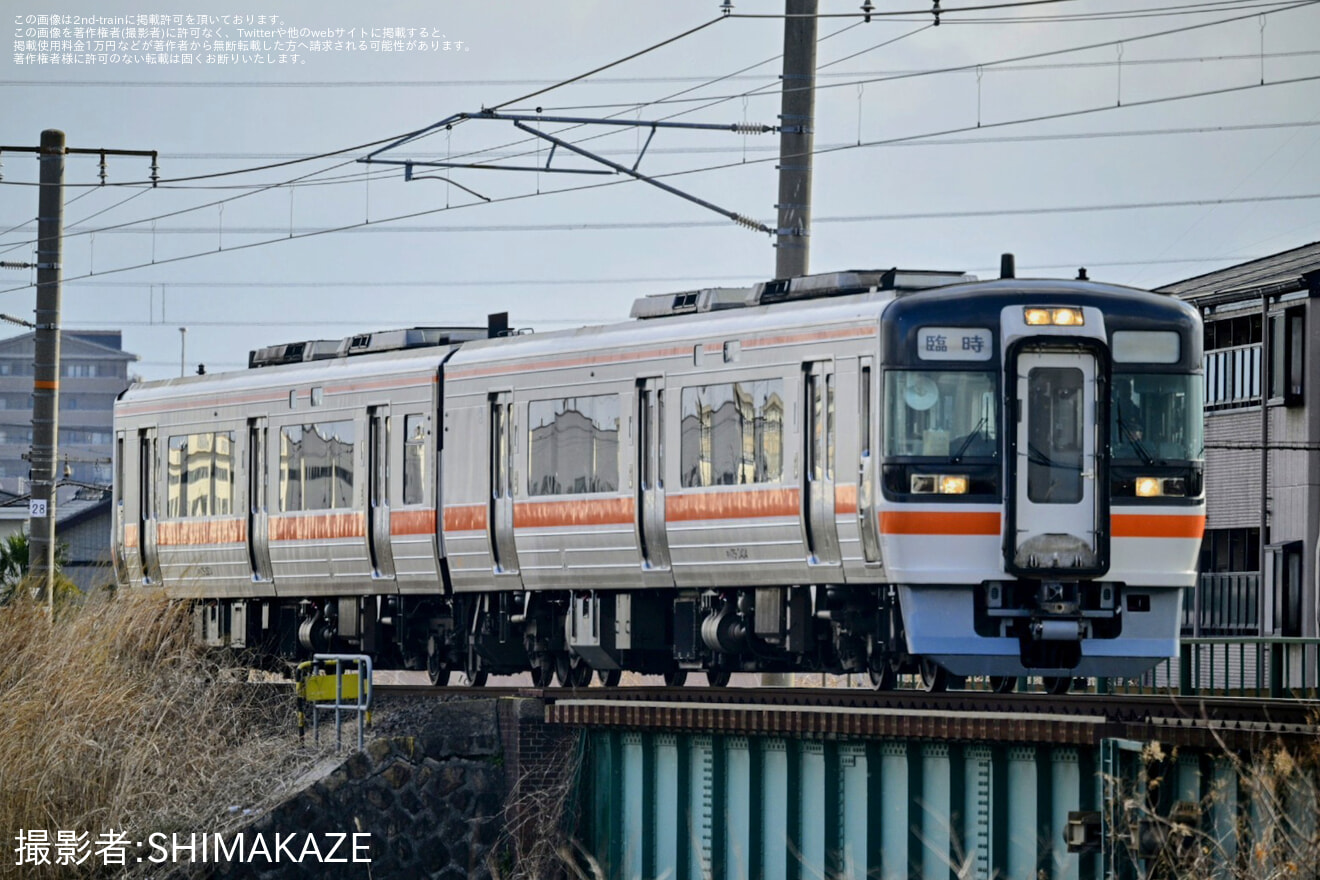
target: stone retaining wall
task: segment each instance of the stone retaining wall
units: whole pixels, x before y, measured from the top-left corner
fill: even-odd
[[[456,880],[526,875],[529,860],[547,856],[549,840],[558,838],[555,811],[571,783],[575,735],[544,725],[542,701],[530,699],[477,699],[425,704],[399,704],[380,713],[383,723],[363,752],[327,761],[294,786],[295,792],[242,829],[249,841],[262,834],[273,853],[276,835],[298,835],[288,849],[299,854],[309,833],[326,842],[332,834],[370,833],[370,863],[326,864],[315,859],[290,864],[287,854],[274,864],[261,859],[191,866],[174,871],[172,878],[257,878],[261,880],[291,880],[295,878],[427,878]],[[347,842],[338,854],[351,855]],[[334,735],[323,727],[322,738]],[[346,726],[345,742],[353,741]]]

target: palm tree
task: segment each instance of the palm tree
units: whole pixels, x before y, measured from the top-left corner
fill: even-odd
[[[20,588],[27,582],[29,573],[29,535],[22,533],[13,533],[0,542],[0,606],[7,604],[20,594]],[[77,593],[77,587],[59,571],[66,560],[65,546],[57,545],[55,555],[56,572],[54,585],[57,597],[68,594],[70,590]]]

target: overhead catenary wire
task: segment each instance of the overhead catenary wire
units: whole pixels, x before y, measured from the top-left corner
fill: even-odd
[[[854,148],[896,143],[904,140],[915,139],[919,137],[929,137],[929,135],[924,135],[911,138],[891,139],[884,142],[878,142],[866,143],[858,145],[840,145],[837,149],[850,149]],[[701,169],[692,169],[673,173],[674,175],[696,173],[730,166],[724,165],[722,166],[713,166]],[[1011,124],[1019,124],[1023,122],[1036,121],[1046,118],[1057,118],[1058,114],[1047,117],[1038,117],[1028,120],[1015,120],[1002,123],[998,123],[998,125]],[[1062,115],[1072,115],[1075,113],[1095,112],[1095,110],[1108,109],[1113,109],[1109,107],[1103,107],[1090,110],[1075,111],[1072,113]],[[1309,4],[1300,3],[1293,3],[1281,9],[1294,9]],[[1189,96],[1174,96],[1167,98],[1158,100],[1162,101],[1171,100],[1180,100]],[[579,189],[581,188],[570,188],[570,189],[552,190],[548,190],[546,194],[571,191],[571,189]],[[1197,93],[1197,96],[1219,93],[1223,93],[1223,90],[1212,92]],[[268,187],[262,188],[272,188],[282,185],[287,185],[287,182],[282,184],[272,184]],[[199,210],[207,206],[197,206],[192,208],[183,210]],[[206,253],[191,255],[185,255],[184,258],[189,258],[192,256],[204,256]],[[1077,51],[1075,50],[1058,50],[1046,54],[1057,54],[1058,51]],[[309,177],[318,174],[326,173],[322,171],[320,172],[313,172]],[[1128,38],[1122,42],[1132,42],[1134,38]],[[1304,81],[1311,78],[1303,78],[1295,81]],[[134,221],[139,223],[148,222],[146,219],[141,221]],[[1271,87],[1280,83],[1270,83]],[[612,181],[610,185],[621,181]],[[227,248],[224,250],[230,250],[234,248]],[[946,68],[943,70],[949,70],[952,68]],[[1128,106],[1134,106],[1131,102]],[[388,222],[386,221],[374,221],[377,222]],[[458,207],[465,207],[462,204]],[[512,198],[522,198],[520,196]],[[112,271],[122,271],[117,269]],[[180,212],[171,212],[171,214],[176,213]],[[320,154],[323,156],[329,154]],[[321,234],[318,230],[317,234]]]
[[[659,283],[668,284],[730,282],[746,284],[758,280],[747,274],[720,275],[702,274],[664,276],[654,275],[562,278],[558,277],[491,278],[404,280],[398,279],[328,280],[300,281],[264,279],[258,281],[158,280],[150,282],[89,278],[75,281],[76,288],[111,288],[139,291],[146,287],[163,287],[173,289],[234,289],[289,290],[342,288],[368,290],[435,288],[571,286]],[[1094,268],[1222,262],[1227,257],[1219,254],[1214,256],[1176,257],[1156,259],[1098,261],[1087,261],[1088,268]],[[1061,264],[1018,264],[1019,271],[1054,271],[1076,268],[1074,263]],[[140,326],[175,325],[175,321],[127,322]],[[998,272],[1000,266],[970,267],[972,273]],[[1262,254],[1239,254],[1229,258],[1243,261],[1262,258]],[[317,325],[325,322],[318,319],[290,321],[282,323]],[[249,326],[251,321],[237,320],[229,322],[236,326]],[[574,322],[590,320],[571,318]]]
[[[1302,0],[1281,5],[1264,13],[1254,12],[1246,15],[1221,18],[1211,22],[1202,22],[1154,32],[1077,46],[1018,55],[992,61],[942,67],[905,73],[849,80],[841,83],[814,84],[803,88],[813,88],[818,90],[847,87],[972,71],[1044,58],[1129,44],[1247,20],[1263,15],[1285,12],[1315,5],[1319,0]],[[694,100],[707,102],[689,112],[704,109],[729,101],[751,96],[779,86],[776,82],[761,89],[755,89],[733,95],[709,96]],[[463,155],[462,159],[481,155],[486,151],[475,151]],[[781,90],[793,90],[786,83]],[[917,32],[903,34],[902,39]],[[609,136],[606,132],[593,137]],[[504,149],[508,144],[493,149]],[[662,119],[675,118],[671,116]]]
[[[66,281],[98,275],[112,274],[189,260],[220,253],[251,249],[278,242],[291,241],[391,222],[396,222],[487,203],[473,202],[448,207],[427,209],[367,222],[345,224],[272,239],[234,244],[223,248],[159,259],[152,262],[112,268],[80,276],[66,277]],[[1166,103],[1252,89],[1263,89],[1319,80],[1319,76],[1245,85],[1165,97],[1120,105],[1108,105],[987,124],[983,128],[1001,127],[1124,109],[1140,106]],[[534,193],[526,193],[492,200],[492,203],[506,203],[555,194],[602,188],[632,182],[631,177]],[[772,157],[684,170],[655,176],[660,179],[715,171],[733,167],[742,167],[774,160]],[[884,140],[885,143],[931,136],[940,136],[974,130],[975,126]],[[875,146],[880,142],[865,142],[861,144],[847,145],[818,153],[832,153]],[[637,224],[616,224],[599,225],[603,228],[654,228]],[[28,289],[31,284],[0,289],[0,294]],[[567,228],[586,229],[594,228],[593,224],[565,224]],[[101,230],[87,230],[81,234],[89,234],[137,224],[121,224],[121,227],[108,227]],[[1268,196],[1277,199],[1299,199],[1305,196]],[[681,224],[688,227],[694,227],[702,224],[694,222]],[[1195,200],[1204,204],[1212,204],[1212,200]]]
[[[1320,200],[1320,192],[1235,197],[1030,207],[1018,208],[1000,207],[981,209],[905,212],[877,214],[818,216],[813,221],[819,224],[957,219],[1005,216],[1023,216],[1236,205]],[[724,221],[699,221],[681,220],[576,222],[474,225],[470,224],[378,227],[384,220],[333,229],[346,234],[404,233],[464,233],[475,234],[525,232],[641,230],[696,228],[721,228],[728,224]],[[210,235],[216,233],[214,227],[168,227],[159,230],[119,229],[111,231],[125,234]],[[229,226],[223,231],[231,235],[254,235],[287,232],[289,227],[273,226]],[[314,227],[295,230],[294,237],[316,234],[333,230]]]

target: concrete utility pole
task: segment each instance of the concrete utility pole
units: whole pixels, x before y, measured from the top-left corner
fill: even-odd
[[[49,607],[53,607],[54,594],[56,482],[57,474],[60,353],[61,264],[62,256],[64,158],[66,149],[64,132],[52,129],[42,131],[40,153],[35,350],[33,420],[33,442],[30,455],[31,472],[29,569]]]
[[[89,154],[101,156],[101,184],[105,183],[105,159],[106,155],[150,156],[152,160],[150,180],[153,187],[158,183],[157,151],[67,148],[65,133],[51,128],[42,132],[39,147],[0,146],[0,152],[37,152],[39,160],[39,188],[36,296],[34,346],[33,437],[29,460],[31,470],[29,512],[29,572],[38,585],[38,594],[53,612],[54,591],[56,494],[58,471],[58,423],[61,344],[60,329],[63,216],[63,174],[66,154]]]
[[[814,82],[816,66],[817,0],[786,0],[782,84],[780,153],[775,278],[789,278],[807,274],[809,265],[812,159],[814,136]]]

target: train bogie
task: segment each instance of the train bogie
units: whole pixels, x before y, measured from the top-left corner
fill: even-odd
[[[884,687],[900,672],[922,672],[933,687],[947,675],[1131,675],[1175,652],[1182,590],[1191,586],[1203,515],[1199,328],[1194,310],[1157,295],[1081,282],[953,283],[959,278],[851,273],[753,287],[742,304],[708,291],[642,304],[648,320],[560,333],[491,338],[472,332],[420,333],[423,345],[135,386],[117,405],[115,546],[123,580],[197,602],[202,640],[297,657],[315,650],[360,650],[439,679],[530,671],[534,681],[580,683],[596,669],[608,682],[627,669],[670,676],[704,669],[717,684],[733,671],[868,671]]]

